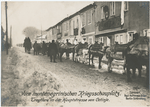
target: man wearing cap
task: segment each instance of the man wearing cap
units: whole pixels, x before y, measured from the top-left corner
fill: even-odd
[[[48,49],[50,56],[50,60],[52,63],[52,59],[53,57],[53,62],[56,63],[55,58],[56,60],[56,55],[58,51],[57,46],[54,41],[54,40],[51,41],[53,42],[49,44],[49,51]]]

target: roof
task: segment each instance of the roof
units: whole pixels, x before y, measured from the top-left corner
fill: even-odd
[[[57,26],[67,20],[70,19],[76,15],[81,13],[87,10],[88,9],[92,8],[94,6],[94,2],[93,4],[90,4],[80,10],[73,14],[65,18],[59,22],[55,25],[51,27],[44,31],[48,31],[52,28]]]

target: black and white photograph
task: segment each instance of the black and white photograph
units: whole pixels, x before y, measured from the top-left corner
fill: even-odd
[[[149,21],[150,17],[150,1],[1,1],[1,106],[15,106],[19,107],[23,106],[30,107],[42,107],[46,106],[53,107],[114,107],[116,106],[121,107],[150,107],[150,92],[149,55],[150,23]]]

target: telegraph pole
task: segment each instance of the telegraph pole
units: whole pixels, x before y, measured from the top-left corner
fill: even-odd
[[[42,41],[42,24],[41,26],[41,43]]]
[[[5,44],[6,51],[7,56],[8,54],[8,46],[9,48],[8,41],[8,29],[7,16],[7,1],[5,2],[5,6],[6,18],[6,46]]]
[[[12,45],[12,26],[10,26],[10,48]]]

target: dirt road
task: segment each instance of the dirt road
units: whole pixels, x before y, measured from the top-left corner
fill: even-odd
[[[148,90],[144,86],[144,78],[140,78],[136,77],[132,83],[126,83],[126,75],[124,75],[113,73],[108,73],[105,69],[97,70],[93,69],[93,68],[86,65],[80,63],[76,63],[70,60],[63,59],[63,62],[61,62],[57,59],[57,63],[50,62],[50,60],[47,56],[39,55],[33,55],[33,53],[29,54],[25,53],[23,48],[13,47],[8,57],[5,64],[2,68],[2,86],[3,105],[7,105],[6,101],[7,102],[11,103],[11,98],[14,98],[8,96],[15,96],[13,105],[24,106],[36,105],[37,106],[65,106],[63,107],[70,106],[127,106],[146,106],[150,105],[149,102],[149,94]],[[75,93],[70,96],[57,95],[47,102],[43,100],[38,101],[33,99],[33,94],[33,93],[37,91],[44,92],[49,92]],[[5,83],[10,83],[14,86],[11,86]],[[8,82],[8,78],[13,78],[11,79]],[[41,99],[41,96],[36,97],[40,99]],[[7,92],[4,90],[3,89],[7,89]],[[6,93],[9,91],[11,93]],[[12,90],[11,87],[14,87]],[[27,92],[29,93],[27,96]],[[30,95],[30,91],[31,93],[32,95]],[[27,91],[24,93],[22,92]],[[12,72],[12,74],[9,73]]]

